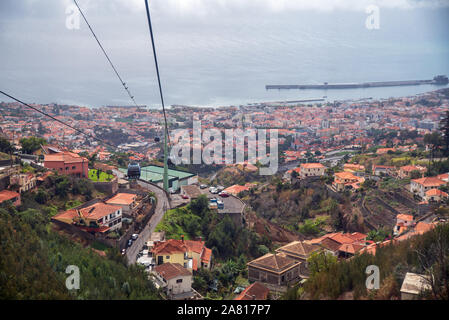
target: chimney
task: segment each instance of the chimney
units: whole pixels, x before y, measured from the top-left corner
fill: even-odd
[[[183,243],[184,241],[184,235],[181,235],[181,239]]]

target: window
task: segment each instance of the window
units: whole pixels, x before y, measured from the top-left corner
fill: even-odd
[[[177,278],[176,283],[182,283],[182,279],[178,279]]]
[[[76,166],[72,166],[72,170],[76,169]]]
[[[170,259],[170,256],[166,256],[166,259]]]

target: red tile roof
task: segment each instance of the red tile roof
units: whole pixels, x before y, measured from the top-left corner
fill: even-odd
[[[414,179],[412,181],[422,185],[426,187],[430,187],[434,186],[437,187],[446,184],[446,182],[435,177],[424,177],[426,178]]]
[[[325,168],[325,166],[320,163],[304,163],[300,165],[302,166],[300,167],[308,169],[319,168]]]
[[[110,199],[105,202],[108,204],[118,204],[116,205],[123,204],[128,205],[132,204],[135,200],[137,196],[135,194],[119,193]]]
[[[153,269],[162,277],[167,280],[174,279],[172,278],[183,276],[189,276],[191,275],[190,271],[179,264],[177,263],[165,263],[154,267],[156,268]]]
[[[120,206],[108,205],[100,202],[94,204],[90,206],[79,210],[82,216],[89,219],[98,219],[102,218],[107,215],[111,214],[121,209],[121,207]]]
[[[4,191],[0,191],[0,203],[4,202],[5,201],[11,200],[15,198],[20,196],[20,194],[19,193],[7,190],[2,190]]]
[[[169,240],[162,242],[155,242],[154,246],[152,250],[152,253],[158,255],[168,254],[179,253],[184,253],[187,251],[187,247],[181,240],[169,239]]]
[[[74,153],[65,151],[60,153],[52,154],[46,154],[44,157],[44,161],[47,162],[58,162],[62,161],[65,163],[74,163],[87,162],[89,161],[85,158],[81,157]]]
[[[234,300],[267,300],[269,292],[269,289],[262,284],[258,282],[255,282],[248,287],[235,298]]]

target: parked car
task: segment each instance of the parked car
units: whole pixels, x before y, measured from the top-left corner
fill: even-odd
[[[126,249],[122,249],[121,252],[122,255],[125,255],[126,253]]]
[[[182,199],[189,199],[189,197],[187,195],[183,194],[181,195]]]
[[[231,196],[226,192],[223,191],[219,193],[219,196],[225,198]]]
[[[137,240],[137,239],[139,235],[137,234],[132,234],[132,240]]]
[[[217,202],[217,208],[220,209],[224,209],[224,205],[223,201],[219,200]]]
[[[211,190],[210,189],[210,193],[214,194],[218,194],[219,193],[218,189],[214,188]]]
[[[127,243],[127,247],[131,247],[131,246],[133,242],[130,238]]]
[[[176,192],[173,188],[169,188],[169,193],[171,194],[175,194]]]
[[[217,186],[216,189],[220,192],[224,190],[226,188],[223,186]]]
[[[216,189],[216,188],[212,186],[210,187],[209,188],[209,192],[213,193],[211,192]]]
[[[201,184],[200,187],[200,189],[206,189],[208,186],[205,184]]]

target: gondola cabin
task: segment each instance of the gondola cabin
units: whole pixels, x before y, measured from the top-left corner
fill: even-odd
[[[127,173],[128,179],[139,179],[141,175],[141,169],[139,164],[137,163],[131,163],[128,165],[128,169]]]

